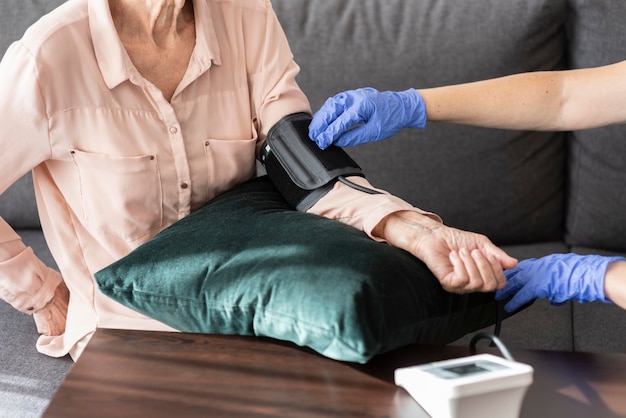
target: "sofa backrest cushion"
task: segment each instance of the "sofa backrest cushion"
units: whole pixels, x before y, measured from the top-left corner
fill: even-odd
[[[569,149],[568,182],[569,186],[566,241],[571,245],[579,245],[626,252],[626,194],[624,190],[626,183],[626,125],[622,125],[584,131],[573,132],[568,140]],[[570,25],[571,53],[572,67],[581,68],[608,64],[621,61],[626,59],[626,2],[619,0],[571,0],[572,8]]]
[[[271,0],[289,39],[296,60],[303,69],[298,80],[316,110],[330,96],[347,89],[369,86],[382,90],[400,90],[471,81],[524,71],[562,68],[566,65],[567,45],[566,34],[567,0],[428,0],[414,1],[392,0]],[[564,216],[565,147],[563,134],[516,132],[470,128],[430,123],[424,131],[403,131],[391,140],[349,148],[349,152],[362,167],[372,183],[393,192],[417,206],[440,214],[447,224],[484,233],[500,244],[560,240],[563,232]]]
[[[25,30],[43,15],[57,7],[65,1],[63,0],[3,0],[0,4],[0,22],[1,26],[0,35],[0,53],[2,54],[12,42],[21,38]]]
[[[35,229],[40,228],[40,223],[35,200],[32,177],[29,172],[10,187],[10,188],[0,195],[0,217],[11,225],[14,229]]]
[[[0,4],[0,56],[2,56],[11,43],[21,38],[25,30],[40,17],[61,4],[64,0],[3,0]],[[39,224],[32,183],[32,177],[28,174],[19,180],[7,191],[0,196],[0,216],[15,228],[38,228]]]

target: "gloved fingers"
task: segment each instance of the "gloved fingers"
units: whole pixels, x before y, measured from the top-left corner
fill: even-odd
[[[329,127],[344,110],[343,108],[339,108],[334,98],[329,98],[323,106],[316,112],[315,112],[309,125],[309,137],[322,149],[324,149],[331,145],[334,139],[332,135],[326,132],[329,128]]]
[[[506,278],[506,283],[504,287],[496,291],[495,300],[502,300],[506,299],[510,297],[517,292],[524,284],[523,278],[521,274],[523,268],[518,266],[514,268],[503,271]]]
[[[347,109],[352,100],[348,100],[349,90],[338,94],[327,99],[317,112],[312,116],[312,120],[309,126],[309,132],[312,140],[316,140],[316,137],[325,131],[336,119],[340,115]]]
[[[512,312],[517,310],[523,306],[537,299],[547,298],[549,296],[543,288],[537,285],[545,278],[542,276],[536,276],[523,277],[527,274],[517,276],[521,278],[521,280],[514,282],[513,286],[517,289],[515,295],[504,305],[504,309],[508,312]],[[553,301],[549,302],[553,304]]]
[[[321,137],[323,133],[327,128],[328,124],[326,120],[327,120],[328,116],[322,111],[318,111],[312,116],[312,120],[308,127],[309,133],[309,138],[317,144],[319,148],[324,149],[328,147],[331,144],[326,142],[328,138]]]
[[[351,108],[342,113],[328,126],[326,130],[319,135],[320,141],[329,145],[334,144],[341,147],[354,146],[362,143],[369,142],[375,139],[371,136],[378,132],[372,129],[374,123],[363,123],[367,121],[358,110]]]
[[[527,271],[529,265],[529,261],[532,263],[532,260],[525,260],[519,262],[515,267],[503,271],[506,282],[504,287],[496,292],[496,300],[503,300],[511,297],[527,284],[530,277]]]
[[[309,127],[309,135],[321,149],[325,149],[332,144],[336,143],[337,139],[343,134],[366,120],[359,114],[358,109],[346,108],[341,108],[338,103],[334,110],[326,111],[319,110],[313,117],[313,119]],[[339,146],[347,146],[345,143],[344,145],[336,144]],[[351,143],[347,145],[357,145]]]
[[[533,276],[528,274],[525,270],[528,263],[524,260],[516,268],[505,271],[505,275],[507,278],[507,283],[504,289],[496,292],[496,300],[504,300],[511,297],[504,307],[506,311],[510,313],[516,310],[541,296],[536,288],[536,285],[533,280]]]
[[[376,135],[376,131],[372,129],[371,125],[366,123],[359,125],[354,125],[341,133],[336,138],[333,142],[336,146],[343,147],[347,147],[354,146],[360,144],[369,142],[375,140]]]
[[[329,98],[313,116],[312,121],[309,127],[309,135],[317,144],[321,149],[325,149],[332,144],[345,132],[356,126],[369,120],[376,108],[372,103],[376,96],[380,94],[376,89],[368,87],[354,90],[348,90]],[[351,142],[348,145],[344,139],[343,144],[338,146],[356,145],[359,143]],[[373,138],[365,137],[365,143],[375,139]]]
[[[349,110],[353,111],[358,108],[370,92],[366,89],[360,89],[358,90],[348,90],[337,94],[327,99],[317,112],[313,116],[313,120],[311,124],[316,133],[323,131],[337,119],[340,115]]]
[[[506,271],[505,274],[507,278],[507,284],[501,292],[497,292],[496,297],[497,300],[502,300],[512,296],[511,300],[505,305],[506,312],[512,312],[529,303],[536,299],[550,297],[550,293],[547,289],[551,279],[547,276],[536,269],[537,265],[542,265],[541,259],[528,259],[520,262],[516,268]]]
[[[520,291],[516,293],[510,301],[505,304],[504,309],[509,313],[513,312],[517,310],[521,307],[538,298],[531,289],[526,288],[528,287],[523,287]]]

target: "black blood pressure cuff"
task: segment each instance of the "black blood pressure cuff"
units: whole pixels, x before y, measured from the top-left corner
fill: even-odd
[[[311,121],[311,116],[305,113],[295,113],[284,117],[269,130],[265,143],[261,152],[261,162],[264,166],[270,179],[289,204],[300,211],[306,211],[331,190],[337,180],[346,176],[363,176],[362,170],[354,160],[341,148],[332,145],[323,151],[309,138],[308,127]]]

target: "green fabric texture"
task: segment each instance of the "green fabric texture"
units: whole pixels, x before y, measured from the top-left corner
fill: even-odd
[[[292,210],[265,176],[241,185],[211,201],[207,205],[171,226],[127,256],[95,274],[99,288],[103,293],[124,305],[182,331],[204,333],[266,336],[308,347],[323,355],[337,360],[364,363],[376,355],[410,343],[446,343],[494,322],[495,306],[492,295],[453,295],[445,292],[423,263],[405,251],[372,240],[356,229],[333,220]]]

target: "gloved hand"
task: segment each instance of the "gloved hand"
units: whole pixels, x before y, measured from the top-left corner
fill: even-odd
[[[309,136],[322,150],[333,144],[341,147],[352,146],[364,143],[388,138],[404,128],[424,128],[426,123],[426,111],[422,97],[414,88],[401,92],[388,91],[380,92],[373,88],[363,88],[355,90],[346,91],[328,99],[320,109],[313,116],[309,129]]]
[[[512,312],[536,298],[547,298],[551,304],[557,305],[570,300],[575,300],[581,303],[595,301],[610,302],[604,295],[604,278],[609,263],[620,260],[626,260],[622,257],[607,257],[595,255],[583,256],[569,253],[571,254],[555,254],[537,259],[529,259],[519,262],[516,267],[505,271],[507,283],[503,289],[496,291],[496,300],[503,300],[513,296],[505,306],[505,311]]]

